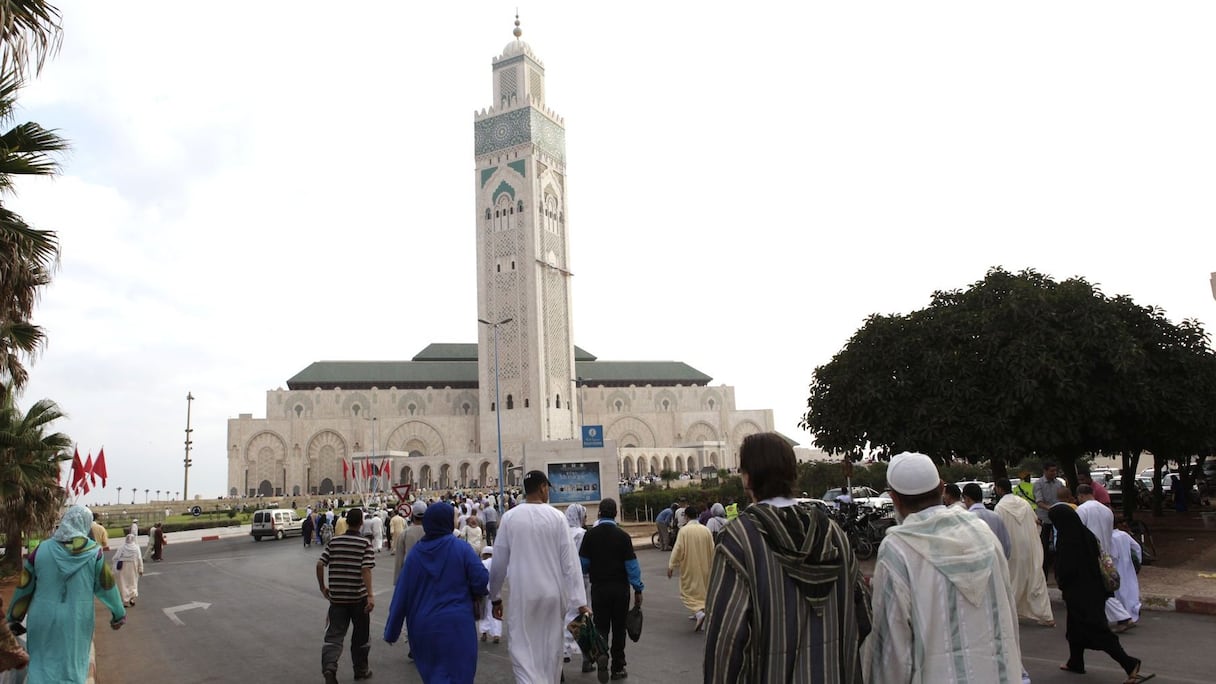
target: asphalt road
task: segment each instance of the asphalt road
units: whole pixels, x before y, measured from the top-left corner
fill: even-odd
[[[320,649],[327,604],[316,589],[315,563],[319,548],[304,549],[298,539],[254,543],[248,538],[169,545],[164,562],[147,564],[139,599],[122,631],[107,630],[100,610],[97,633],[98,682],[102,684],[163,681],[185,684],[208,682],[290,683],[320,681]],[[699,682],[705,638],[695,632],[678,597],[678,579],[666,579],[666,554],[649,548],[638,552],[647,586],[643,640],[626,646],[632,682]],[[1125,634],[1122,641],[1129,653],[1144,660],[1144,672],[1157,672],[1157,681],[1197,684],[1213,682],[1211,645],[1216,643],[1216,618],[1163,612],[1145,612],[1141,626]],[[1057,605],[1058,628],[1050,629],[1029,625],[1022,627],[1024,662],[1036,684],[1123,681],[1117,665],[1102,653],[1087,652],[1088,675],[1083,678],[1056,670],[1067,656],[1061,607]],[[378,602],[371,621],[373,681],[421,682],[415,669],[405,661],[406,643],[389,646],[381,639],[391,591],[392,555],[382,553],[373,577]],[[480,644],[477,682],[513,682],[505,641],[501,644]],[[567,682],[596,682],[594,674],[582,674],[576,661],[566,666]],[[340,663],[339,682],[353,681],[348,651]]]

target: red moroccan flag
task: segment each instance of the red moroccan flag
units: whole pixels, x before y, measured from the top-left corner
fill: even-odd
[[[345,458],[342,459],[343,473],[344,481],[349,478],[349,471],[348,464]]]
[[[103,447],[93,465],[92,473],[101,479],[103,489],[106,485],[108,474],[105,462],[104,451]]]
[[[90,452],[85,460],[83,468],[84,474],[86,476],[95,484],[96,480],[96,476],[93,471],[94,467],[93,460]],[[88,489],[86,484],[86,494]]]
[[[70,487],[71,491],[75,493],[80,489],[81,482],[86,478],[85,474],[84,467],[78,453],[78,449],[75,449],[71,468]]]
[[[381,472],[386,478],[389,474],[389,470],[390,466],[389,459],[385,458],[383,462],[381,468]]]

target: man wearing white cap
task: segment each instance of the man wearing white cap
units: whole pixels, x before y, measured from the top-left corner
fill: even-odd
[[[999,541],[989,528],[973,514],[942,506],[942,483],[935,465],[927,455],[906,452],[893,457],[886,475],[899,524],[889,529],[879,550],[873,581],[873,630],[863,645],[864,680],[869,684],[919,682],[990,682],[996,684],[1017,684],[1023,681],[1017,618],[1007,563]]]

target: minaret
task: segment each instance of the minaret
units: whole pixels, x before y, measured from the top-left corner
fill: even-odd
[[[574,362],[572,334],[563,119],[545,106],[544,66],[524,41],[517,14],[513,39],[493,61],[493,106],[474,114],[478,318],[492,322],[513,319],[499,328],[498,339],[501,406],[495,405],[493,330],[488,326],[479,326],[480,442],[482,451],[492,450],[496,437],[495,411],[501,410],[504,450],[517,463],[522,443],[574,438]]]

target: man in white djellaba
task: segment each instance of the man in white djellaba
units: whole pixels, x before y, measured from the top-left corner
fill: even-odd
[[[510,600],[505,611],[506,633],[515,681],[521,684],[558,684],[562,678],[563,639],[567,610],[576,608],[581,613],[589,613],[580,562],[563,514],[548,504],[550,483],[542,471],[531,471],[524,476],[525,502],[502,515],[494,545],[494,561],[491,568],[489,594],[495,619],[504,618],[502,594],[504,582],[508,583]]]

